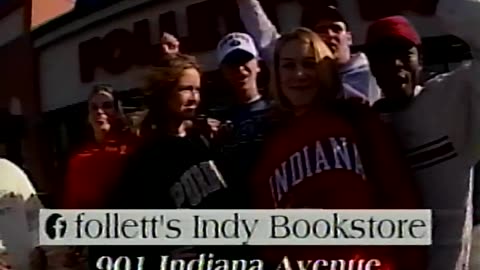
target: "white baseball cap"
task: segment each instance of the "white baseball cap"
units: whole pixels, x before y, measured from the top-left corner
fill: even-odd
[[[250,35],[243,33],[238,32],[234,32],[228,34],[222,38],[218,44],[217,49],[217,60],[219,64],[222,63],[226,56],[230,54],[231,52],[239,50],[249,53],[256,58],[258,57],[258,52],[254,42]]]

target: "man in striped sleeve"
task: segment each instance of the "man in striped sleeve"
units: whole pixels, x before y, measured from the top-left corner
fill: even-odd
[[[410,163],[422,194],[425,208],[433,208],[433,244],[430,249],[429,270],[453,270],[468,269],[469,253],[472,235],[472,182],[471,168],[480,158],[480,38],[474,26],[480,24],[480,0],[438,0],[436,14],[451,33],[461,38],[469,44],[472,50],[473,60],[466,63],[451,73],[440,75],[425,83],[423,87],[419,87],[419,76],[421,69],[421,40],[417,33],[407,20],[400,16],[388,17],[375,22],[369,27],[367,35],[367,51],[372,71],[386,98],[373,105],[377,110],[385,114],[395,129],[403,146],[407,149]]]

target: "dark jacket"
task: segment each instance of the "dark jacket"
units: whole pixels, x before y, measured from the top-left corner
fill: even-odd
[[[259,153],[263,144],[263,138],[270,128],[270,122],[269,115],[271,106],[270,102],[264,99],[260,99],[251,103],[234,106],[222,112],[219,118],[223,121],[230,121],[230,127],[225,136],[220,140],[218,149],[220,153],[218,163],[225,178],[229,180],[231,188],[236,190],[236,208],[248,208],[247,199],[249,192],[246,188],[247,181],[253,168],[258,160]]]
[[[214,161],[215,157],[210,148],[209,142],[205,137],[198,134],[194,134],[184,137],[180,137],[160,135],[144,144],[130,160],[123,176],[119,189],[112,191],[113,196],[110,201],[109,208],[116,209],[175,209],[179,208],[200,209],[210,209],[229,208],[231,200],[229,196],[228,185],[216,166]],[[93,265],[98,257],[108,255],[113,257],[122,256],[134,257],[141,256],[146,256],[146,264],[145,269],[158,269],[161,255],[170,255],[180,248],[186,247],[148,246],[138,247],[133,245],[126,247],[91,247],[90,252],[90,263]],[[198,254],[217,250],[213,247],[207,247],[201,250],[194,248],[186,249],[190,252]]]

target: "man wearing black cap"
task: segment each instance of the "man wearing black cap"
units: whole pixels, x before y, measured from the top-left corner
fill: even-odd
[[[480,227],[472,222],[473,208],[480,209],[478,205],[472,205],[472,201],[478,203],[479,199],[472,199],[472,186],[480,183],[473,183],[471,168],[480,158],[480,39],[473,25],[480,24],[480,0],[439,0],[435,14],[451,33],[461,38],[469,44],[474,58],[450,73],[439,75],[420,86],[419,75],[421,68],[421,40],[413,27],[404,17],[398,16],[384,18],[375,22],[369,27],[367,35],[367,52],[373,73],[386,98],[377,102],[374,107],[388,118],[408,156],[425,208],[433,210],[433,239],[429,254],[428,270],[461,270],[468,269],[471,242],[478,245],[479,239],[472,239],[472,224],[477,232]]]
[[[368,101],[371,105],[381,97],[380,91],[369,69],[369,65],[366,57],[363,53],[351,54],[350,47],[352,44],[352,35],[348,28],[348,23],[336,8],[332,6],[323,6],[320,8],[305,9],[302,15],[302,25],[311,29],[317,33],[330,48],[336,57],[340,67],[340,72],[343,83],[345,97],[358,97]],[[267,17],[258,0],[237,0],[241,18],[245,26],[256,42],[260,50],[262,56],[267,62],[271,62],[274,45],[280,35],[275,27]]]

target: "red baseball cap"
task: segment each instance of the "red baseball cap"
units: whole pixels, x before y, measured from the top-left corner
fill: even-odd
[[[370,25],[367,32],[366,45],[369,46],[373,45],[385,40],[390,39],[398,39],[407,41],[411,43],[416,46],[421,45],[421,39],[416,30],[406,18],[402,16],[389,16],[376,21]]]

